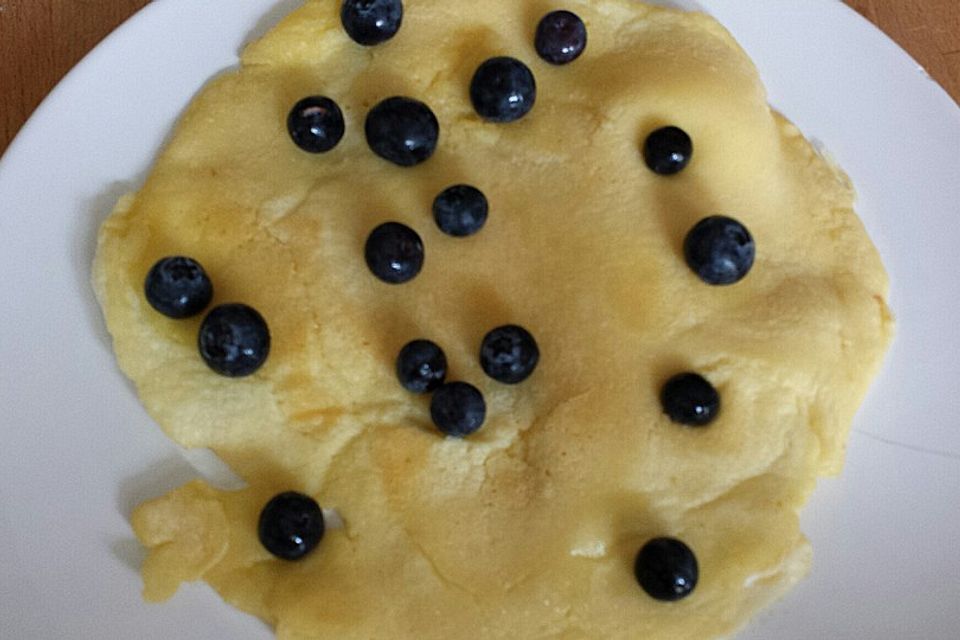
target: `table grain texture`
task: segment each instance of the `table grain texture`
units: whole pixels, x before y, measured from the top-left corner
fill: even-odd
[[[151,0],[0,0],[0,155],[24,122],[61,77],[106,35]],[[913,55],[956,100],[960,101],[960,0],[844,0],[852,7],[876,24]]]

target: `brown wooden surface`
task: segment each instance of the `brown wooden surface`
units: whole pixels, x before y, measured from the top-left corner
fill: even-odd
[[[151,0],[0,0],[0,155],[29,115],[60,78],[88,51],[120,23]],[[846,0],[848,4],[877,24],[909,51],[960,102],[960,0]],[[230,0],[219,0],[227,6]]]
[[[953,97],[956,101],[960,102],[960,0],[845,0],[848,4],[877,25],[908,51]]]

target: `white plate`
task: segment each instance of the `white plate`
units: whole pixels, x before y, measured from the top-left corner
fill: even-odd
[[[25,127],[0,164],[0,416],[0,638],[269,639],[264,625],[233,610],[202,585],[184,588],[170,604],[149,607],[140,601],[139,551],[125,519],[132,505],[192,478],[194,470],[148,418],[115,365],[88,280],[96,230],[120,194],[137,187],[180,110],[212,74],[235,63],[239,48],[299,2],[156,0],[104,42],[60,84]],[[813,574],[783,602],[761,616],[742,638],[789,640],[867,638],[873,640],[956,639],[960,625],[960,410],[960,322],[960,110],[905,53],[837,0],[699,0],[729,28],[758,63],[775,105],[827,148],[851,174],[861,193],[860,211],[891,272],[900,332],[885,369],[857,421],[843,478],[822,482],[803,520],[816,552]]]

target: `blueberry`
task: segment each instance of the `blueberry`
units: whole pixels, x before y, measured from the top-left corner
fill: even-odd
[[[704,426],[712,422],[718,415],[720,408],[720,396],[714,387],[700,375],[693,373],[683,373],[672,377],[663,387],[661,391],[661,403],[665,414],[669,416],[671,420],[677,423],[690,426]]]
[[[366,139],[371,150],[379,156],[402,167],[409,167],[422,163],[432,156],[437,146],[439,135],[439,124],[434,114],[426,104],[408,97],[391,97],[379,103],[368,114],[365,124]]]
[[[392,38],[400,29],[403,17],[403,5],[401,0],[344,0],[341,10],[341,20],[344,28],[350,38],[361,45],[370,46],[379,44]]]
[[[650,134],[644,143],[644,156],[647,166],[655,173],[666,176],[677,174],[689,164],[693,154],[693,143],[688,134],[680,128],[673,126],[669,126],[657,130]]]
[[[339,107],[332,99],[321,96],[312,96],[303,99],[295,105],[289,114],[287,124],[289,133],[294,143],[303,150],[312,153],[323,153],[332,150],[340,141],[344,135],[345,127],[343,116]]]
[[[201,356],[208,366],[217,373],[230,377],[242,377],[252,374],[260,368],[267,358],[270,348],[270,334],[264,318],[254,309],[244,304],[226,304],[213,308],[204,319],[200,329],[198,343]]]
[[[688,546],[679,540],[664,537],[651,540],[641,549],[636,558],[634,570],[636,578],[643,589],[654,599],[671,602],[680,600],[688,596],[696,587],[699,571],[696,557]]]
[[[313,498],[299,493],[290,491],[277,495],[268,502],[262,510],[259,518],[258,531],[260,542],[270,553],[279,558],[292,561],[301,559],[318,545],[325,533],[325,525],[321,508]]]
[[[541,20],[537,28],[535,38],[535,47],[539,56],[549,63],[557,65],[567,64],[573,61],[583,53],[587,43],[587,31],[584,23],[580,17],[570,11],[558,10],[547,14]]]
[[[162,258],[150,270],[145,280],[144,288],[146,300],[157,311],[171,318],[182,319],[196,315],[205,309],[213,297],[213,289],[211,281],[200,264],[191,258],[179,256]]]
[[[488,201],[482,192],[473,186],[465,185],[456,185],[446,189],[438,195],[433,204],[433,213],[437,226],[446,234],[456,237],[465,237],[477,233],[485,224],[489,210]]]
[[[431,416],[434,423],[442,432],[450,436],[459,437],[465,437],[475,432],[482,426],[486,415],[486,406],[483,394],[475,387],[465,382],[453,382],[442,385],[435,391],[430,406]]]
[[[400,284],[410,281],[418,275],[424,263],[424,248],[420,236],[411,228],[397,222],[387,222],[374,229],[368,238],[365,248],[365,258],[370,271],[382,281],[391,284]]]
[[[533,336],[524,328],[514,325],[507,325],[492,330],[483,338],[480,354],[481,366],[488,376],[500,382],[508,384],[517,384],[528,378],[534,372],[539,360],[539,348]]]
[[[745,278],[753,266],[755,255],[755,246],[751,234],[739,221],[723,216],[712,216],[701,221],[690,231],[685,240],[684,249],[687,264],[705,283],[712,285],[728,285],[736,283]]]
[[[470,88],[471,100],[476,111],[481,117],[489,121],[503,123],[513,122],[523,117],[533,108],[536,98],[536,84],[533,74],[525,64],[511,57],[494,57],[483,62],[474,74]]]
[[[439,346],[429,340],[415,340],[404,346],[397,359],[396,365],[397,375],[402,386],[413,393],[426,393],[434,390],[444,382],[447,369],[447,361],[444,353]]]

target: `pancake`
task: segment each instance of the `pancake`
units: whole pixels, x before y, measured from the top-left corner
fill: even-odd
[[[819,476],[840,472],[848,430],[893,334],[884,267],[854,210],[851,181],[769,105],[755,66],[726,30],[711,17],[622,0],[479,0],[469,3],[407,0],[398,33],[376,45],[361,45],[345,30],[337,1],[310,0],[243,52],[240,67],[214,78],[189,106],[141,190],[123,199],[100,231],[93,278],[120,365],[159,427],[183,447],[213,449],[249,486],[223,492],[199,480],[136,508],[131,524],[149,554],[142,569],[147,601],[165,601],[186,581],[205,581],[233,606],[264,619],[285,639],[714,638],[728,636],[805,575],[812,556],[797,519]],[[143,293],[151,267],[167,256],[188,256],[200,263],[213,285],[211,308],[238,302],[257,310],[269,329],[269,356],[252,374],[220,376],[197,352],[204,314],[176,320],[157,312]],[[430,340],[445,353],[447,381],[464,381],[483,396],[483,425],[465,437],[445,436],[430,417],[435,395],[410,393],[397,379],[397,354],[414,339]],[[296,562],[276,557],[262,544],[257,525],[268,500],[289,490],[310,497],[326,510],[326,530],[316,548]],[[395,95],[426,106],[440,128],[436,145],[404,166],[368,140],[368,114]],[[750,267],[724,287],[698,271],[691,230],[706,219],[736,221],[749,236]],[[473,80],[484,61],[505,56],[520,61],[536,81],[522,116],[508,122],[482,115]],[[695,585],[669,602],[640,584],[637,557],[649,541],[680,540],[696,559]],[[424,251],[414,277],[394,285],[373,274],[366,254],[372,230],[389,221],[415,231]],[[539,358],[522,382],[508,384],[489,375],[480,351],[487,332],[503,326],[522,326],[535,340]],[[304,151],[288,131],[290,109],[307,96],[326,96],[342,111],[343,137],[322,154]],[[557,8],[582,17],[589,39],[580,57],[556,65],[538,56],[534,35],[542,17]],[[438,193],[464,183],[483,193],[489,209],[481,228],[463,238],[442,231],[432,213]],[[692,373],[720,398],[703,426],[669,415],[667,382]],[[669,126],[685,131],[693,148],[674,175],[651,170],[651,137]]]

